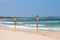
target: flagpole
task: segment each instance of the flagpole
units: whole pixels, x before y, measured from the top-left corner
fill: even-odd
[[[16,15],[14,18],[14,28],[16,31]]]
[[[36,15],[36,33],[38,33],[38,15]]]

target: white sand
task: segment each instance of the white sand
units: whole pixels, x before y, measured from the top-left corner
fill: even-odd
[[[17,31],[11,30],[4,28],[0,28],[0,40],[57,40],[48,36],[46,36],[39,34],[27,32],[21,31]]]
[[[54,39],[44,36],[37,34],[25,32],[20,31],[22,32],[17,31],[5,30],[0,29],[0,40],[54,40]]]

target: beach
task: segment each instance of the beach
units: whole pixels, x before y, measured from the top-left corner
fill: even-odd
[[[60,4],[59,6],[60,2],[59,0],[0,0],[0,40],[60,40],[60,14],[59,16],[60,12]]]
[[[16,31],[14,28],[4,27],[0,27],[0,40],[60,40],[60,32],[47,31],[41,31],[39,30],[38,34],[34,31],[36,30],[32,30],[22,29],[19,28],[19,30],[17,27]]]

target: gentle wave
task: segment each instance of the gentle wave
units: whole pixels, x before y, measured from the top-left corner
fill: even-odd
[[[54,22],[60,22],[58,21],[47,21],[48,23],[51,22],[49,23]]]
[[[1,23],[15,23],[13,22],[0,22]]]
[[[59,24],[60,21],[40,21],[38,22],[39,24],[44,23],[57,23],[58,22]],[[29,22],[15,22],[18,24],[36,24],[36,22],[31,22],[27,21]],[[14,21],[12,22],[3,22],[5,21],[1,22],[0,23],[11,23],[9,24],[14,23]]]
[[[36,24],[24,24],[27,26],[32,26],[36,27]],[[40,26],[45,26],[47,25],[39,24],[37,25]]]
[[[17,25],[21,25],[30,26],[36,26],[36,24],[25,24],[21,22],[17,22],[16,26]],[[0,22],[0,24],[10,25],[14,25],[14,22]],[[38,24],[38,26],[47,26],[43,24],[42,24]]]
[[[58,27],[38,27],[39,30],[51,30],[56,31],[60,31],[60,28]],[[24,25],[17,25],[16,28],[20,28],[27,29],[36,29],[36,27],[33,27],[29,26],[31,27]],[[9,27],[14,28],[14,25],[8,25],[0,24],[0,26],[5,26]]]
[[[14,24],[14,22],[0,22],[2,24]],[[15,22],[18,24],[23,24],[23,22]]]

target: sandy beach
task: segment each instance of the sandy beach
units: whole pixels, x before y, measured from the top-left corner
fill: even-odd
[[[0,40],[60,40],[60,32],[56,32],[46,31],[39,31],[38,35],[35,31],[36,30],[32,30],[20,29],[16,29],[16,30],[13,28],[4,27],[0,27]]]

